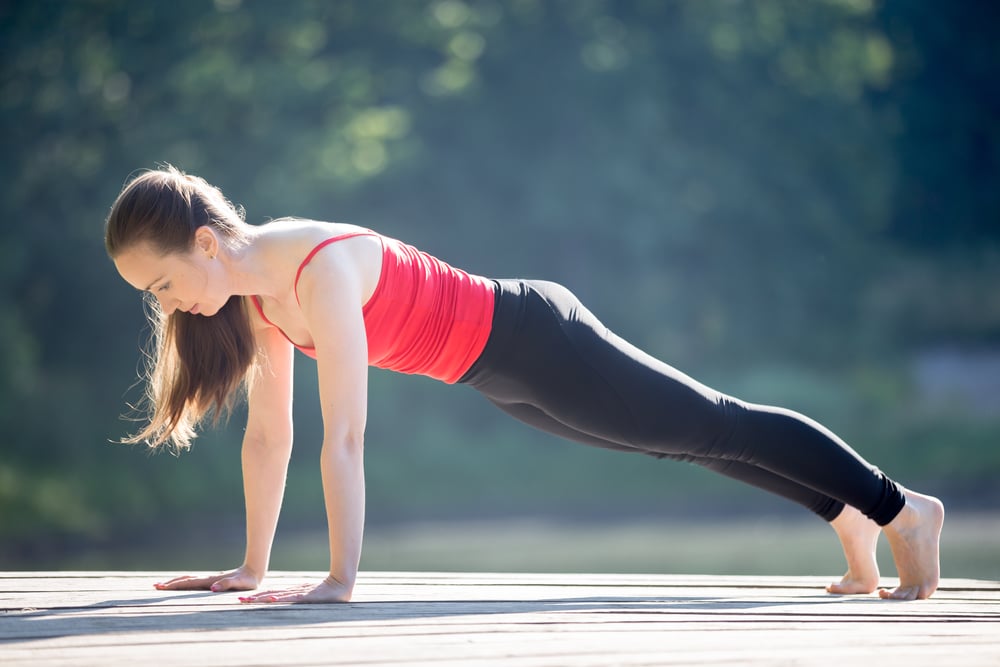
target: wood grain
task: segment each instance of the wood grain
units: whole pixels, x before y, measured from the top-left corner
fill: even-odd
[[[159,592],[151,586],[166,573],[120,572],[0,572],[0,665],[140,665],[514,665],[518,666],[663,665],[840,665],[878,663],[892,665],[1000,665],[1000,582],[948,579],[930,601],[888,602],[873,596],[836,597],[822,592],[827,581],[813,577],[748,577],[714,576],[370,572],[361,574],[352,603],[341,605],[240,605],[237,593]],[[272,573],[265,585],[275,587],[322,579],[323,572]]]

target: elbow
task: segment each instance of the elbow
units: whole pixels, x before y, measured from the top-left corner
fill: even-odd
[[[325,438],[320,454],[320,468],[326,485],[329,474],[337,476],[346,474],[356,481],[363,480],[364,461],[363,438],[344,437],[335,439]]]
[[[340,468],[358,468],[363,466],[364,452],[364,437],[363,430],[345,429],[327,429],[324,438],[321,454],[321,458],[324,464],[331,465]]]
[[[325,435],[323,445],[323,451],[329,454],[338,455],[359,455],[363,454],[364,446],[364,436],[363,432],[349,430],[345,430],[340,432],[329,433]]]
[[[264,431],[247,429],[243,439],[243,447],[245,451],[280,453],[289,454],[292,448],[293,438],[292,431],[290,429]]]

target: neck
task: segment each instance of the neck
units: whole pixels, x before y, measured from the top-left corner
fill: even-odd
[[[277,291],[269,278],[259,241],[260,235],[254,234],[247,245],[237,248],[221,247],[217,259],[221,261],[229,281],[231,294],[238,296],[258,295],[268,297],[274,297]]]

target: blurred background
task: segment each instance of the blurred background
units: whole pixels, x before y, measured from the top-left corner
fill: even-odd
[[[192,451],[177,457],[113,443],[136,426],[120,417],[141,394],[136,375],[147,334],[140,300],[103,253],[102,224],[112,201],[131,173],[167,162],[219,185],[255,224],[288,214],[357,223],[403,239],[464,269],[491,276],[553,279],[569,286],[617,333],[723,392],[801,410],[829,426],[902,484],[941,496],[951,512],[944,539],[944,575],[1000,579],[1000,61],[997,3],[874,0],[466,0],[206,1],[40,0],[0,5],[0,568],[220,569],[237,565],[242,557],[243,512],[239,459],[242,414],[199,438]],[[799,508],[691,466],[587,448],[538,434],[495,411],[472,390],[373,370],[367,438],[368,532],[363,568],[839,574],[843,564],[833,532]],[[297,359],[296,443],[273,566],[321,570],[328,566],[318,456],[321,435],[314,362]]]

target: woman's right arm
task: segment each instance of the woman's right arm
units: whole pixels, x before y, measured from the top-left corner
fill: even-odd
[[[292,407],[293,347],[274,327],[258,330],[259,368],[249,390],[248,420],[242,448],[242,466],[246,511],[247,544],[245,560],[242,567],[254,575],[258,585],[267,573],[271,549],[282,501],[293,438]]]
[[[207,576],[183,576],[155,586],[162,590],[210,589],[214,591],[251,590],[257,587],[267,573],[271,548],[281,506],[292,445],[292,389],[294,348],[276,328],[268,327],[255,330],[258,353],[256,375],[250,379],[248,402],[248,419],[242,447],[242,468],[245,494],[247,543],[244,563],[234,570]]]

